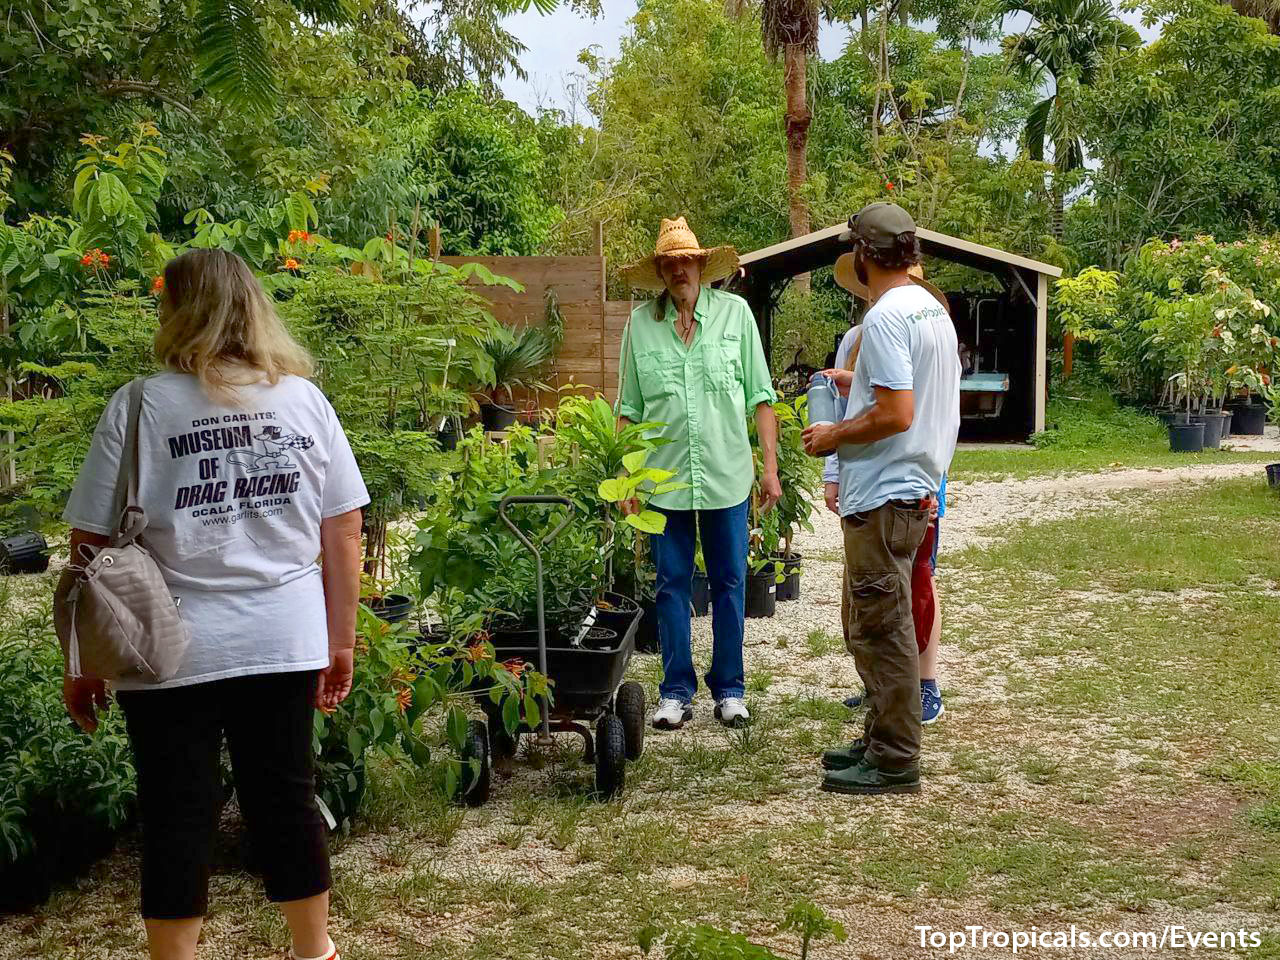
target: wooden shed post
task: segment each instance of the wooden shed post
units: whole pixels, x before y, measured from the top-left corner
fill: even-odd
[[[437,223],[432,225],[428,237],[430,259],[434,261],[439,260],[442,246],[440,225]]]
[[[1046,374],[1048,277],[1043,273],[1037,273],[1035,372],[1035,408],[1033,428],[1035,433],[1044,431],[1046,424],[1047,379]]]

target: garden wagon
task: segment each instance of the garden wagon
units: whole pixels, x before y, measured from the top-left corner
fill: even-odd
[[[537,746],[552,746],[554,733],[576,733],[584,739],[584,759],[595,766],[595,792],[606,799],[619,795],[625,784],[625,762],[639,758],[643,749],[646,704],[642,685],[622,680],[634,649],[642,612],[638,606],[619,597],[610,597],[606,610],[597,604],[574,627],[557,629],[554,637],[548,638],[544,600],[541,548],[548,544],[572,521],[572,501],[560,496],[517,496],[504,498],[499,506],[499,516],[535,557],[538,623],[536,636],[498,633],[491,637],[497,660],[534,663],[553,685],[553,704],[542,703],[536,732],[525,725],[512,736],[491,701],[481,698],[487,721],[474,721],[471,727],[463,759],[479,761],[479,770],[465,787],[467,805],[480,806],[489,798],[492,765],[507,764],[515,757],[521,736],[534,735]],[[556,527],[534,542],[512,521],[508,508],[523,505],[567,506],[571,511]]]

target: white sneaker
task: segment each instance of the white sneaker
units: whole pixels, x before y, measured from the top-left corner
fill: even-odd
[[[715,708],[715,716],[723,725],[734,728],[745,726],[750,720],[750,714],[743,700],[738,697],[727,697],[718,701]]]
[[[692,706],[674,698],[661,698],[652,718],[652,727],[659,729],[679,729],[694,716]]]

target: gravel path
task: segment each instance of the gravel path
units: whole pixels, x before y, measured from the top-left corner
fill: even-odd
[[[1259,463],[1197,464],[1178,468],[1123,469],[1110,472],[1014,480],[955,482],[948,485],[948,511],[942,525],[941,557],[970,547],[991,545],[1022,522],[1054,520],[1111,506],[1125,492],[1160,490],[1260,474],[1264,467]],[[748,656],[749,668],[795,666],[796,652],[770,643],[777,636],[801,642],[813,629],[840,635],[840,585],[843,560],[841,528],[837,518],[822,507],[814,513],[814,531],[799,536],[794,545],[806,558],[802,601],[779,604],[775,619],[748,623],[747,645],[766,649]],[[804,661],[809,673],[816,677],[829,668],[835,687],[859,685],[850,659],[842,652],[829,658]],[[1280,438],[1273,433],[1252,441],[1251,450],[1280,449]],[[706,618],[695,621],[695,635],[710,647],[710,621]]]

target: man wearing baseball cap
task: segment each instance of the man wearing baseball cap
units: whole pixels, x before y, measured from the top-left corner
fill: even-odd
[[[884,202],[869,205],[852,217],[841,240],[851,244],[856,279],[867,288],[869,305],[849,383],[849,398],[843,422],[810,426],[803,435],[807,452],[815,456],[839,453],[839,502],[846,558],[842,614],[846,641],[866,689],[867,711],[863,736],[846,747],[825,752],[823,790],[857,794],[918,792],[922,725],[917,644],[912,619],[912,564],[931,521],[932,502],[954,452],[959,426],[959,363],[956,332],[941,296],[910,274],[921,259],[915,224],[903,208]]]

